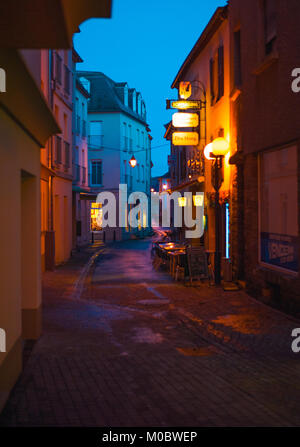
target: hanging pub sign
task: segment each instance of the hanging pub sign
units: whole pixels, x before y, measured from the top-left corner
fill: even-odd
[[[192,94],[192,87],[191,82],[187,81],[182,81],[184,82],[180,82],[179,87],[179,95],[181,99],[188,99]]]
[[[166,107],[167,109],[171,109],[172,108],[181,110],[194,109],[200,109],[202,106],[202,102],[199,100],[166,100]]]
[[[197,132],[173,132],[172,137],[172,144],[175,146],[197,146],[199,142],[199,136]]]
[[[174,113],[172,119],[172,123],[174,127],[185,128],[185,127],[189,128],[193,128],[198,126],[199,124],[199,118],[197,113],[183,113],[177,112],[179,113]]]

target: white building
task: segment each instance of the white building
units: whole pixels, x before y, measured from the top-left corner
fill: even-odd
[[[84,86],[75,74],[74,79],[74,98],[73,131],[73,184],[72,188],[73,192],[73,207],[72,211],[73,219],[73,248],[85,245],[90,242],[91,238],[90,227],[90,206],[91,200],[90,189],[88,185],[88,161],[87,130],[88,112],[89,86],[86,82]],[[82,62],[82,60],[77,56],[76,62]]]
[[[127,83],[116,83],[101,72],[78,72],[79,78],[84,85],[86,78],[90,83],[90,96],[88,108],[88,133],[89,186],[92,192],[110,191],[114,193],[118,204],[118,193],[120,184],[128,184],[128,194],[134,191],[144,192],[150,199],[151,153],[151,149],[149,132],[150,130],[146,122],[146,109],[145,104],[140,93],[133,89],[128,88]],[[133,234],[144,236],[148,232],[149,220],[146,213],[140,216],[140,225],[136,228],[108,228],[102,229],[104,240],[120,240],[129,237]],[[137,162],[135,168],[131,167],[129,161],[133,156]]]

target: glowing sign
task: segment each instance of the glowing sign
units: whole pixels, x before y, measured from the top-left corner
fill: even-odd
[[[199,136],[197,132],[174,132],[172,135],[172,144],[175,146],[194,146],[198,145],[199,141]]]
[[[180,110],[193,109],[199,109],[201,105],[201,102],[196,100],[194,101],[179,100],[177,101],[171,101],[170,104],[171,108],[180,109]]]
[[[179,87],[179,94],[180,98],[184,99],[188,99],[191,95],[192,93],[192,89],[191,82],[187,81],[188,82],[180,82]]]
[[[198,114],[194,113],[183,113],[177,112],[179,113],[174,113],[172,119],[172,123],[174,127],[178,127],[182,128],[189,127],[187,128],[197,127],[199,124],[199,119]]]

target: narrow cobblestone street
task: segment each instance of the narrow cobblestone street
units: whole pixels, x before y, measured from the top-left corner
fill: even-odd
[[[190,426],[300,426],[300,357],[291,350],[291,331],[300,325],[299,321],[264,305],[250,297],[244,291],[230,292],[204,284],[199,287],[187,287],[180,283],[175,283],[166,273],[154,271],[151,260],[151,239],[118,243],[104,247],[100,245],[76,254],[70,262],[44,275],[44,334],[34,346],[21,376],[0,419],[2,426]]]

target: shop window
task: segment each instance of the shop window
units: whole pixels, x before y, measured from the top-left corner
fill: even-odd
[[[291,147],[279,150],[264,153],[261,157],[261,163],[260,176],[261,180],[260,199],[260,261],[276,268],[281,268],[295,272],[299,272],[299,246],[298,223],[298,199],[297,194],[298,188],[297,165],[297,146],[291,146]]]

